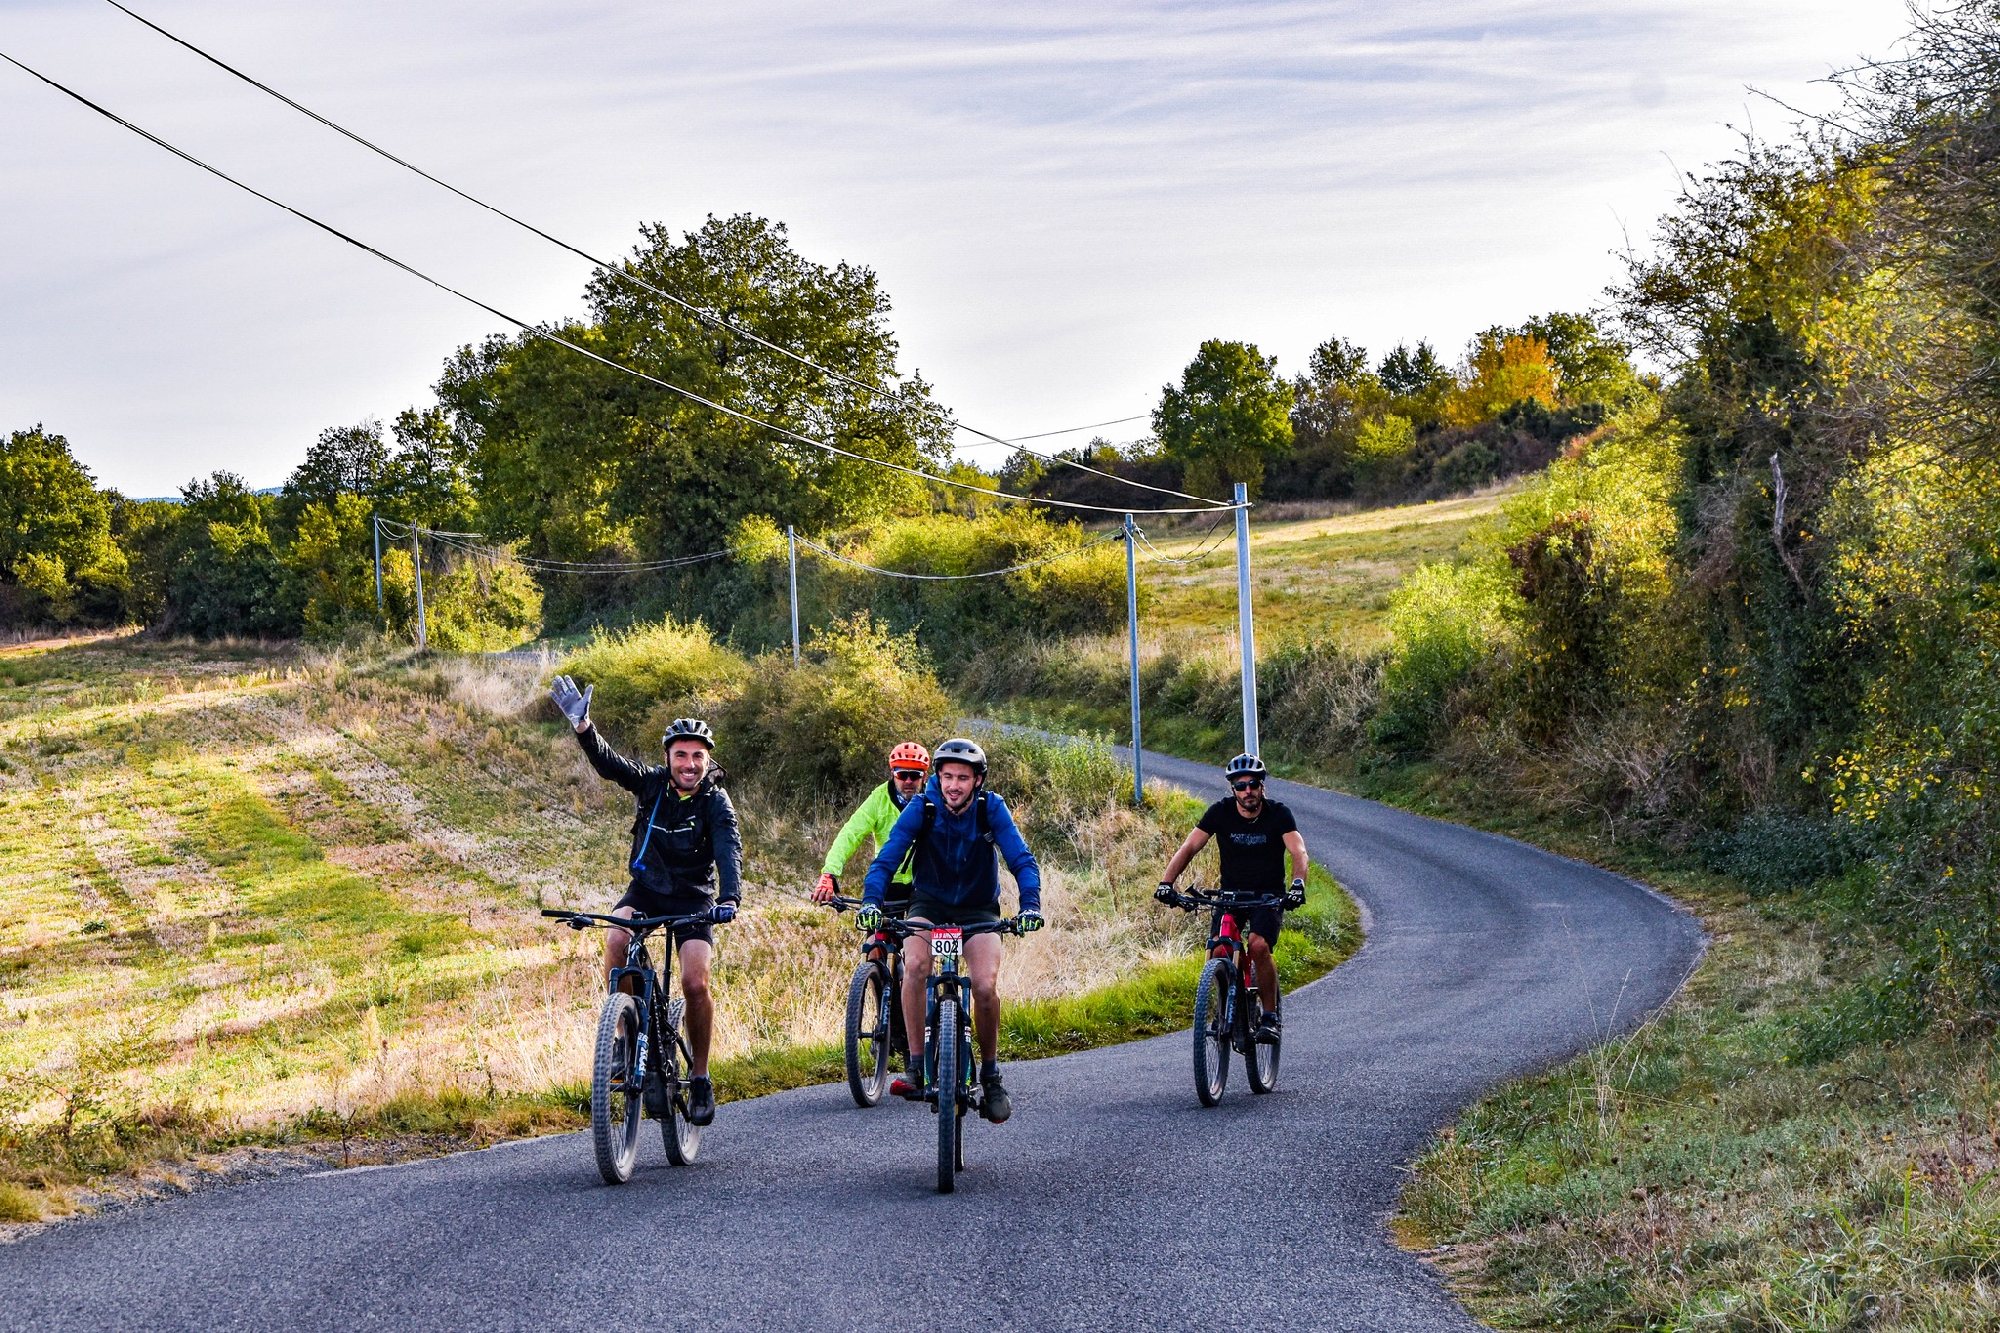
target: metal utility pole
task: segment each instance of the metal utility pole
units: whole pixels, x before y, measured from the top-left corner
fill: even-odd
[[[1239,482],[1234,485],[1238,575],[1239,627],[1241,663],[1244,746],[1247,753],[1260,754],[1259,745],[1255,645],[1249,561],[1250,557],[1247,486]]]
[[[373,514],[372,519],[374,554],[374,578],[378,617],[384,612],[384,601],[381,550],[381,534],[379,514]]]
[[[1127,596],[1130,673],[1129,681],[1130,699],[1132,764],[1134,773],[1133,802],[1135,807],[1143,806],[1143,789],[1139,644],[1136,590],[1136,564],[1134,518],[1129,512],[1124,517],[1124,540],[1127,551]]]
[[[418,529],[412,524],[411,535],[414,574],[415,578],[417,645],[419,651],[425,651],[427,647],[427,632]]]
[[[796,542],[795,531],[791,524],[786,528],[790,581],[790,622],[793,663],[797,666],[801,660]]]

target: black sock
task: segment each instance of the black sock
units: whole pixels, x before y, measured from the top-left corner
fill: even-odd
[[[999,1079],[1000,1075],[998,1061],[983,1061],[981,1068],[981,1082],[991,1082]]]

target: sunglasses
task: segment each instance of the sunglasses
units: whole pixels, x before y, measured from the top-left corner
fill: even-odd
[[[1262,780],[1252,779],[1254,780],[1236,781],[1230,784],[1233,790],[1240,792],[1255,789],[1261,789],[1264,785]]]
[[[919,782],[923,781],[926,775],[922,771],[900,770],[892,770],[892,777],[898,781],[912,781]]]

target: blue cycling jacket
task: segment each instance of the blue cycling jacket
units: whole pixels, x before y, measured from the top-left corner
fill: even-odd
[[[1018,885],[1021,912],[1040,911],[1040,871],[1001,796],[981,790],[963,812],[955,814],[947,808],[934,777],[921,799],[908,802],[865,874],[864,902],[878,906],[884,901],[891,877],[915,848],[911,866],[915,893],[954,906],[997,909],[999,902],[998,860],[1004,858]],[[978,804],[984,801],[991,842],[980,835]],[[924,828],[926,803],[934,810],[927,833]]]

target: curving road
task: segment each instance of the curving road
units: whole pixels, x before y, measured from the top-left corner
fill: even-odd
[[[1274,782],[1273,796],[1292,804],[1311,849],[1364,903],[1370,935],[1355,959],[1287,1002],[1285,1073],[1278,1093],[1253,1099],[1235,1069],[1224,1105],[1204,1112],[1195,1101],[1185,1034],[1012,1067],[1015,1118],[1002,1128],[969,1121],[969,1172],[955,1197],[932,1193],[934,1133],[921,1109],[898,1103],[859,1112],[841,1087],[819,1087],[723,1106],[694,1169],[669,1169],[649,1123],[638,1176],[622,1189],[599,1185],[585,1137],[560,1135],[417,1164],[246,1184],[51,1230],[0,1249],[0,1328],[63,1328],[687,1328],[1204,1328],[1230,1323],[1376,1332],[1477,1328],[1421,1264],[1385,1239],[1405,1164],[1458,1109],[1496,1082],[1547,1064],[1634,1024],[1673,992],[1702,947],[1694,920],[1630,881],[1506,840],[1294,783]],[[1216,770],[1150,755],[1151,774],[1220,795]]]

